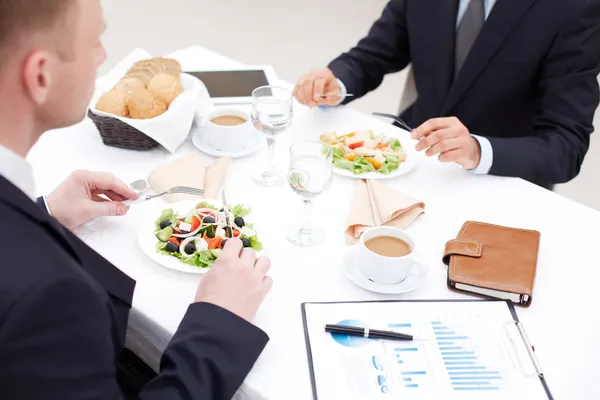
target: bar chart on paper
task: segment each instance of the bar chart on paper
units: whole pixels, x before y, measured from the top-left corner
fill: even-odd
[[[490,391],[499,390],[502,378],[500,371],[496,370],[491,366],[486,365],[485,361],[480,358],[475,350],[472,350],[471,339],[442,321],[431,321],[431,324],[439,352],[454,391]]]
[[[315,325],[311,328],[311,345],[319,400],[343,398],[350,399],[400,398],[405,399],[484,399],[488,400],[525,398],[530,399],[547,399],[547,395],[537,376],[524,373],[521,363],[527,356],[515,356],[511,350],[520,336],[508,338],[504,328],[511,317],[505,303],[495,304],[467,303],[452,304],[444,303],[377,303],[377,313],[366,304],[339,303],[323,308],[321,312],[311,314]],[[409,341],[380,340],[356,338],[360,343],[348,343],[340,338],[323,333],[323,324],[349,321],[371,329],[385,329],[412,335],[415,340]],[[319,376],[328,377],[319,382]]]

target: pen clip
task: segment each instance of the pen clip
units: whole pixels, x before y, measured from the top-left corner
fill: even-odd
[[[525,329],[523,325],[520,321],[513,320],[506,322],[505,327],[505,332],[515,348],[516,354],[518,360],[522,367],[520,356],[519,358],[519,352],[514,341],[510,335],[509,330],[510,326],[515,325],[520,336],[531,361],[535,369],[536,373],[538,377],[543,378],[543,373],[541,365],[535,353],[535,348],[530,341],[526,333]]]

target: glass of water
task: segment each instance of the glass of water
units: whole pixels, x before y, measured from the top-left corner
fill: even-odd
[[[252,106],[251,121],[256,130],[263,133],[266,137],[269,154],[269,162],[268,167],[257,175],[253,177],[255,183],[262,186],[273,187],[282,185],[285,181],[285,176],[274,167],[274,158],[276,137],[281,134],[291,125],[293,118],[293,95],[291,91],[279,87],[269,86],[263,86],[254,90],[252,94]]]
[[[321,244],[326,236],[323,229],[314,225],[311,221],[312,200],[330,188],[332,177],[332,167],[333,149],[326,144],[314,141],[296,143],[290,149],[290,165],[288,175],[288,181],[291,187],[303,200],[305,212],[305,222],[301,225],[290,228],[286,235],[287,239],[294,244],[303,247],[315,246]]]

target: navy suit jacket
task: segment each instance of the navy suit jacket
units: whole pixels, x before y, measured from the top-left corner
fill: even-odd
[[[0,399],[120,399],[124,396],[117,377],[117,360],[124,348],[128,316],[131,305],[135,282],[79,240],[4,178],[0,175],[0,255]],[[191,305],[163,355],[158,376],[144,387],[139,395],[139,399],[231,399],[269,340],[265,333],[237,316],[212,304],[197,303]]]
[[[379,86],[385,74],[400,71],[412,62],[419,99],[402,116],[409,125],[416,126],[433,117],[457,116],[472,133],[487,137],[493,147],[493,164],[489,173],[496,175],[519,177],[545,187],[568,181],[577,175],[589,146],[589,136],[593,131],[593,117],[599,101],[598,76],[600,72],[600,0],[498,0],[487,20],[456,80],[453,80],[455,37],[458,0],[391,0],[367,36],[355,47],[332,62],[330,66],[335,75],[346,85],[348,92],[360,97]]]

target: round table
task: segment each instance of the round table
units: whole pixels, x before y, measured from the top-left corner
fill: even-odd
[[[301,216],[302,202],[287,186],[271,189],[254,186],[250,175],[266,160],[266,148],[262,152],[233,162],[227,178],[228,202],[249,204],[261,224],[268,254],[272,259],[273,288],[257,314],[256,324],[270,335],[270,342],[238,393],[236,398],[304,400],[312,396],[300,307],[302,302],[386,299],[449,299],[470,298],[449,291],[446,287],[446,269],[441,260],[446,241],[455,237],[464,221],[474,220],[541,231],[541,240],[533,303],[530,308],[516,310],[533,343],[551,389],[556,398],[600,398],[600,386],[594,383],[600,373],[600,364],[594,361],[600,354],[600,342],[594,332],[600,325],[600,315],[595,308],[598,301],[595,293],[600,276],[597,251],[600,244],[600,213],[520,179],[473,175],[455,166],[421,156],[415,170],[386,184],[425,202],[426,210],[407,231],[417,240],[416,251],[430,268],[425,284],[415,292],[400,296],[383,296],[367,292],[351,283],[342,272],[342,259],[348,248],[344,239],[345,224],[354,191],[355,180],[336,176],[331,189],[315,201],[314,218],[327,232],[326,242],[320,247],[306,249],[293,246],[285,238],[285,228]],[[147,204],[133,206],[126,217],[102,219],[84,231],[83,240],[137,281],[128,333],[128,346],[154,367],[193,298],[200,276],[171,271],[150,261],[138,247],[136,234]],[[87,120],[75,126],[46,133],[27,157],[33,166],[39,194],[48,193],[74,170],[79,168],[112,172],[127,182],[146,177],[154,167],[193,148],[189,140],[174,155],[161,148],[145,152],[127,151],[104,146],[92,122]],[[387,133],[397,128],[347,107],[310,110],[296,103],[294,124],[278,143],[277,165],[287,169],[288,146],[295,141],[314,140],[326,130],[368,128]],[[171,55],[180,61],[184,69],[237,67],[241,64],[200,47],[192,47]]]

